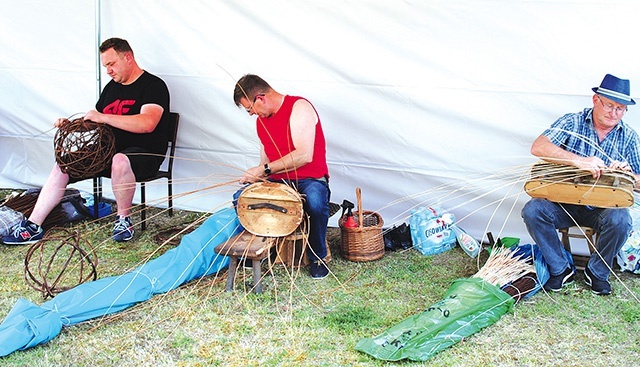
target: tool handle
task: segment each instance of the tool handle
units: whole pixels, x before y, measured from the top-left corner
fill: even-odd
[[[362,207],[361,190],[358,186],[356,189],[356,195],[358,208],[359,226],[361,229],[363,226],[363,216]]]
[[[264,208],[269,209],[283,213],[287,214],[287,209],[283,207],[270,203],[254,203],[256,204],[251,204],[247,206],[248,211],[249,210],[264,209]]]

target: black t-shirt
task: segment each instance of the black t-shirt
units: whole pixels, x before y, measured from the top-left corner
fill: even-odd
[[[142,147],[150,152],[165,156],[168,142],[168,132],[169,104],[170,100],[168,88],[162,79],[145,71],[136,81],[129,85],[124,85],[111,80],[104,88],[96,105],[96,110],[105,114],[130,115],[139,114],[143,105],[148,104],[156,104],[162,107],[164,111],[160,121],[153,132],[140,134],[128,132],[117,128],[112,128],[115,136],[116,151],[119,152],[126,148],[133,147]]]

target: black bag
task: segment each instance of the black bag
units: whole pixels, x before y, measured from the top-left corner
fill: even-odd
[[[74,222],[82,220],[86,218],[93,218],[93,214],[85,204],[86,202],[84,198],[83,199],[78,190],[74,189],[67,189],[62,199],[60,204],[61,210],[64,214],[64,222]]]
[[[403,222],[399,227],[394,225],[392,229],[388,229],[383,231],[384,232],[383,236],[384,238],[385,250],[392,251],[399,249],[407,250],[413,246],[411,237],[410,226]]]

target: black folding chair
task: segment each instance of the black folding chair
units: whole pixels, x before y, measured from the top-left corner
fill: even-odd
[[[146,183],[152,181],[163,178],[168,179],[168,210],[169,216],[173,216],[173,200],[172,173],[176,144],[179,121],[179,114],[174,112],[170,112],[169,127],[168,132],[169,136],[168,153],[168,164],[166,170],[160,169],[156,175],[141,181],[139,181],[141,185],[141,226],[142,230],[146,230]],[[102,177],[95,176],[93,180],[94,210],[94,217],[98,218],[99,203],[102,197]]]

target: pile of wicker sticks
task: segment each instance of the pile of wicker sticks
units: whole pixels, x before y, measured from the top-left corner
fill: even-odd
[[[40,193],[40,189],[30,189],[23,192],[13,194],[7,197],[1,205],[5,206],[23,214],[27,219],[33,211],[36,202]],[[43,228],[48,229],[66,222],[68,215],[63,209],[61,202],[53,209],[42,224]],[[62,202],[67,197],[76,194],[78,190],[68,189],[63,196]]]
[[[518,302],[527,294],[531,292],[536,288],[537,280],[535,269],[530,256],[516,255],[510,248],[494,247],[484,266],[473,276],[484,280],[489,283],[497,286],[510,295]]]

